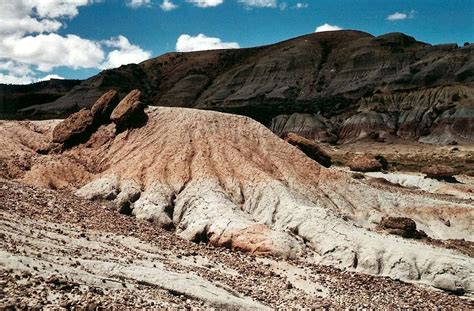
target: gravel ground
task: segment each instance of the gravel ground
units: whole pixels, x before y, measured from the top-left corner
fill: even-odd
[[[385,278],[350,272],[315,264],[308,264],[307,260],[291,261],[267,257],[258,257],[208,245],[191,243],[157,227],[152,223],[121,215],[106,203],[79,200],[67,191],[46,190],[0,179],[0,309],[31,308],[64,308],[95,309],[99,307],[113,308],[174,307],[279,308],[297,307],[366,308],[438,308],[473,309],[474,305],[471,300],[419,285],[413,285]]]

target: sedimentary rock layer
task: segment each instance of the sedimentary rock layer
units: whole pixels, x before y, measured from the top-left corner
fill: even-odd
[[[474,80],[473,54],[474,44],[459,47],[455,44],[433,45],[417,41],[412,37],[399,33],[391,33],[375,37],[365,32],[348,30],[311,34],[271,45],[247,49],[204,51],[189,53],[171,53],[140,63],[105,71],[84,81],[65,96],[51,103],[29,107],[21,112],[30,117],[52,114],[68,114],[83,107],[90,107],[98,97],[111,88],[117,90],[123,96],[133,89],[141,89],[143,102],[150,105],[188,107],[216,110],[249,116],[269,126],[275,117],[272,128],[278,133],[295,132],[307,138],[331,142],[346,142],[365,137],[372,132],[378,132],[382,140],[391,135],[411,140],[426,136],[422,141],[432,143],[446,143],[465,140],[472,142],[472,120],[473,101],[472,97],[463,104],[457,103],[456,99],[463,100],[464,88],[471,88]],[[294,113],[303,113],[316,116],[311,118],[290,115]]]
[[[413,241],[373,231],[383,216],[409,217],[415,221],[418,229],[437,239],[471,239],[473,233],[472,222],[474,217],[471,202],[467,200],[452,201],[445,198],[426,197],[423,193],[398,190],[394,187],[381,187],[362,180],[354,180],[349,173],[323,168],[297,148],[286,143],[260,124],[248,118],[219,113],[179,108],[153,108],[146,109],[148,120],[146,125],[115,134],[115,124],[100,127],[87,142],[59,154],[37,155],[27,171],[16,176],[24,182],[45,186],[80,188],[75,194],[84,198],[113,200],[120,211],[154,222],[186,239],[256,253],[321,262],[348,269],[407,280],[421,281],[447,290],[473,292],[473,259],[456,251],[430,246],[422,241]],[[31,149],[17,136],[32,131],[31,123],[22,124],[6,122],[2,125],[10,143],[15,144],[13,154],[31,155]],[[7,127],[17,128],[17,132],[7,131]],[[449,220],[450,227],[439,219]],[[69,172],[62,176],[57,171]]]

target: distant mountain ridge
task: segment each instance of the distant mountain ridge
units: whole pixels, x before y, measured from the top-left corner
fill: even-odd
[[[27,85],[22,85],[0,84],[0,114],[14,114],[17,110],[31,106],[51,102],[63,96],[71,90],[75,86],[81,83],[81,80],[51,79],[51,80],[38,82]]]
[[[186,53],[169,53],[141,63],[104,71],[82,82],[64,96],[51,103],[29,107],[20,111],[27,116],[54,115],[65,115],[82,107],[90,107],[99,96],[109,89],[116,89],[122,96],[136,87],[141,90],[149,105],[189,107],[229,112],[249,116],[269,126],[278,122],[272,129],[279,134],[285,134],[279,130],[299,132],[309,138],[333,142],[345,142],[367,138],[382,140],[402,138],[433,143],[471,143],[474,139],[474,106],[472,92],[474,81],[474,44],[460,47],[455,44],[431,45],[401,33],[390,33],[376,37],[360,31],[347,30],[310,34],[267,46],[243,49],[205,51]],[[284,121],[296,113],[303,114],[306,124]],[[423,94],[430,94],[430,100],[422,102]],[[450,132],[438,139],[436,132]],[[393,101],[389,106],[383,105],[382,100]]]

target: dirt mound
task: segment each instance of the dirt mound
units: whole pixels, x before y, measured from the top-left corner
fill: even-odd
[[[472,235],[472,205],[466,201],[451,201],[441,198],[426,198],[422,193],[402,191],[398,188],[378,187],[361,180],[355,180],[347,173],[323,167],[258,123],[248,118],[213,112],[179,108],[152,107],[145,110],[148,120],[145,126],[115,134],[115,124],[101,126],[88,141],[60,154],[42,155],[22,178],[23,182],[46,185],[52,173],[51,166],[67,165],[67,172],[75,171],[64,187],[80,188],[76,195],[86,198],[105,198],[140,219],[146,219],[191,241],[202,242],[254,253],[321,262],[343,268],[412,281],[421,281],[449,290],[462,288],[466,293],[472,293],[473,258],[441,247],[433,248],[422,241],[406,240],[400,237],[381,234],[372,230],[383,216],[410,217],[431,237],[439,239],[469,239]],[[440,218],[451,220],[449,227],[440,222]],[[20,143],[15,147],[28,149]]]

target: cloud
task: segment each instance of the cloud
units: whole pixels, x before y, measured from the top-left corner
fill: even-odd
[[[35,77],[34,73],[28,66],[10,61],[0,62],[0,79],[0,83],[9,84],[28,84],[41,81],[46,81],[52,79],[65,79],[59,75],[53,74],[47,75],[41,78]],[[1,71],[6,71],[9,73],[2,73]]]
[[[299,2],[293,7],[297,9],[301,9],[308,8],[309,6],[309,4],[307,3],[301,3]]]
[[[25,64],[37,66],[38,70],[46,72],[51,70],[56,67],[65,66],[76,69],[81,68],[91,68],[98,67],[99,63],[104,57],[104,53],[99,44],[90,40],[81,38],[75,35],[68,35],[64,37],[54,33],[42,34],[35,36],[16,37],[16,36],[5,38],[0,44],[0,58],[9,59]]]
[[[151,0],[127,0],[126,5],[132,8],[136,8],[150,6],[150,4]]]
[[[77,16],[79,7],[90,4],[100,0],[26,0],[4,1],[0,0],[0,83],[31,83],[39,80],[42,72],[49,72],[54,69],[62,66],[73,69],[94,68],[98,69],[115,67],[123,64],[140,62],[151,57],[151,53],[137,46],[130,43],[126,37],[119,36],[106,41],[89,40],[72,34],[60,35],[55,33],[64,26],[64,22]],[[140,2],[150,3],[150,0],[144,0]],[[47,77],[54,77],[50,73]]]
[[[223,3],[224,0],[187,0],[188,3],[191,3],[198,7],[203,8],[214,7],[219,5]]]
[[[0,84],[29,84],[35,81],[33,79],[31,76],[17,76],[8,74],[4,74],[0,72]]]
[[[170,11],[175,9],[178,8],[178,5],[174,4],[171,0],[163,0],[163,2],[160,6],[162,10],[166,11]]]
[[[326,23],[322,25],[321,25],[316,28],[315,32],[335,31],[341,30],[344,29],[340,27],[335,25],[331,25],[327,23]]]
[[[176,45],[176,51],[181,52],[185,52],[205,50],[228,49],[241,48],[237,42],[224,42],[219,38],[212,37],[208,37],[203,34],[199,34],[196,36],[191,36],[187,34],[183,34],[179,36]]]
[[[411,12],[405,13],[395,12],[395,13],[388,15],[386,19],[389,21],[398,21],[407,19],[411,19],[415,17],[416,11],[414,10],[409,11]]]
[[[238,0],[238,2],[242,3],[247,7],[252,8],[250,7],[263,8],[276,8],[278,5],[277,0]],[[287,6],[283,5],[284,8],[287,8],[285,7]]]
[[[48,81],[52,79],[57,79],[62,80],[65,78],[63,77],[55,74],[52,74],[45,76],[37,80],[37,82],[44,81]]]
[[[106,60],[100,67],[102,69],[116,68],[122,65],[134,63],[139,63],[150,58],[152,54],[148,51],[145,51],[138,46],[131,44],[127,38],[121,35],[106,41],[103,43],[107,46],[115,49],[108,53]]]

